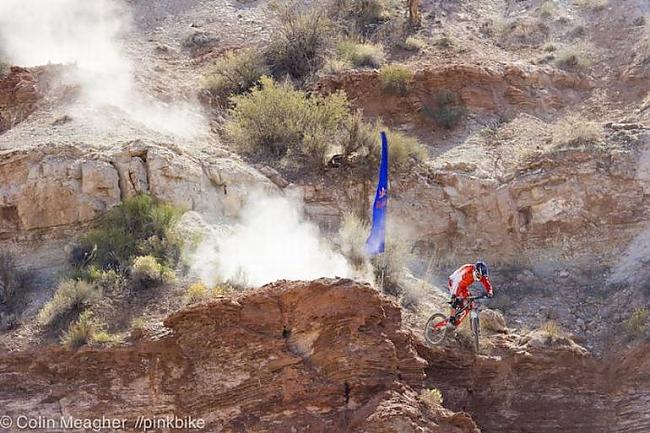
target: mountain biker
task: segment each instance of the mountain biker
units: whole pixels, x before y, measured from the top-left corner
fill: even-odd
[[[480,281],[487,292],[487,296],[491,298],[493,295],[493,289],[488,277],[488,266],[482,261],[478,261],[474,264],[465,264],[459,268],[449,276],[448,285],[451,296],[451,303],[450,322],[449,320],[450,327],[455,327],[458,313],[465,307],[468,299],[471,295],[468,288],[475,282]]]

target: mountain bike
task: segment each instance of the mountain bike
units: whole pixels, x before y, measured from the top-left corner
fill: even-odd
[[[487,297],[486,295],[468,297],[466,302],[463,308],[456,312],[455,317],[456,326],[447,326],[450,322],[451,317],[442,313],[435,313],[429,318],[425,326],[424,335],[425,341],[431,345],[437,345],[444,341],[448,331],[457,329],[468,315],[470,316],[470,325],[473,336],[473,340],[475,352],[479,354],[479,336],[480,332],[479,309],[479,304],[474,301]]]

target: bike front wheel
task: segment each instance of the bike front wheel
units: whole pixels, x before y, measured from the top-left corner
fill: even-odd
[[[478,316],[472,318],[471,325],[474,338],[474,345],[475,353],[479,354],[479,342],[480,324]]]
[[[446,323],[448,317],[441,313],[436,313],[431,316],[428,320],[425,326],[424,335],[425,340],[428,344],[433,345],[437,345],[441,343],[444,339],[446,335],[447,329]]]

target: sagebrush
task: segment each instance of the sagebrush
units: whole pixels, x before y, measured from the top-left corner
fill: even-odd
[[[139,256],[134,258],[131,268],[131,278],[138,288],[147,288],[159,285],[173,282],[175,279],[175,275],[173,271],[159,262],[157,258],[151,255]]]
[[[344,94],[338,93],[329,96],[309,95],[304,91],[295,89],[289,82],[276,83],[270,77],[262,77],[260,87],[245,95],[232,97],[234,107],[231,111],[231,118],[226,126],[228,135],[241,150],[253,154],[257,153],[279,159],[289,155],[295,158],[306,160],[317,165],[322,163],[333,133],[339,130],[348,113],[348,101]]]
[[[181,210],[168,203],[157,200],[148,195],[142,194],[126,200],[121,204],[107,212],[101,219],[99,227],[81,238],[78,246],[72,251],[71,260],[75,266],[83,271],[92,266],[102,270],[113,270],[120,273],[128,273],[134,256],[152,255],[164,265],[174,267],[178,262],[184,241],[174,230],[176,223],[182,214]]]
[[[379,45],[368,43],[359,43],[354,41],[346,40],[339,43],[337,47],[337,52],[338,58],[347,62],[357,67],[367,67],[378,68],[385,62],[385,54],[383,48]]]
[[[269,74],[269,69],[265,62],[265,58],[260,51],[252,49],[247,49],[237,52],[232,52],[217,61],[210,69],[204,78],[202,84],[203,88],[207,90],[221,103],[227,103],[229,97],[235,94],[240,94],[245,92],[257,84],[262,76]]]
[[[282,5],[276,5],[276,12],[280,25],[276,32],[272,41],[266,52],[267,61],[274,76],[281,77],[286,75],[299,80],[307,78],[322,67],[333,44],[333,26],[325,11],[321,8],[312,8],[306,9],[292,2]]]
[[[412,78],[412,72],[406,67],[398,65],[388,65],[380,69],[380,79],[382,88],[386,93],[398,95],[402,96],[406,94],[409,88],[410,82]]]

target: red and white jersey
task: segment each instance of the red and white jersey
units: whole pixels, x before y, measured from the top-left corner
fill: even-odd
[[[479,280],[475,279],[474,270],[474,264],[467,264],[462,266],[449,276],[449,288],[451,295],[462,297],[466,297],[470,296],[469,288],[475,281],[480,281],[489,295],[493,293],[493,289],[487,276],[482,276]]]

